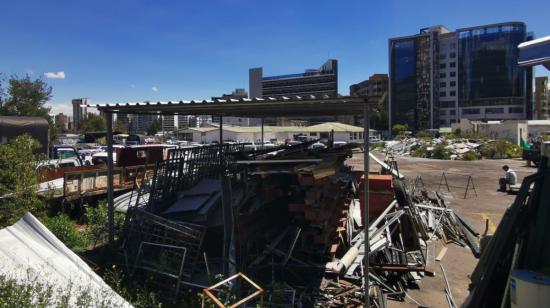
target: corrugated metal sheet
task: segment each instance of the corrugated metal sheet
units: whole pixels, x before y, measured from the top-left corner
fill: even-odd
[[[93,303],[97,303],[109,301],[116,307],[133,307],[115,292],[81,259],[58,239],[39,221],[32,214],[28,213],[15,224],[0,230],[0,273],[24,282],[29,280],[29,271],[37,275],[33,278],[44,284],[52,285],[56,289],[67,290],[68,286],[72,286],[70,305],[74,305],[82,291],[88,290]]]

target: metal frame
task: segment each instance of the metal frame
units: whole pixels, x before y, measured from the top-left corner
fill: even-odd
[[[477,197],[477,191],[476,191],[474,183],[473,178],[470,174],[466,174],[449,172],[443,172],[439,183],[438,190],[440,189],[443,184],[446,187],[448,192],[451,192],[450,187],[457,188],[463,188],[465,189],[464,198],[465,200],[467,198],[470,185],[473,190],[475,194],[475,197]],[[465,177],[469,177],[467,179],[467,184],[465,187],[461,186],[453,186],[448,184],[447,175],[446,177],[447,174],[452,175],[457,175]]]
[[[223,116],[252,117],[278,117],[304,115],[310,116],[331,115],[356,115],[363,112],[364,164],[364,173],[368,182],[370,157],[368,104],[377,104],[381,97],[342,96],[344,97],[314,96],[301,96],[274,98],[246,98],[240,99],[189,101],[128,103],[124,104],[106,104],[92,105],[88,107],[95,107],[100,111],[104,113],[107,124],[108,168],[108,200],[109,222],[109,243],[114,244],[114,227],[113,180],[112,176],[113,164],[112,113],[121,113],[134,114],[145,113],[161,115],[166,114],[176,114]],[[367,182],[364,190],[365,208],[364,227],[365,237],[369,239],[369,219],[368,215],[369,209],[369,191]],[[368,288],[369,284],[369,264],[367,256],[365,259],[365,307],[369,306]],[[365,256],[369,254],[370,244],[367,240],[365,247]],[[220,125],[220,143],[223,142],[222,125]],[[220,124],[224,120],[220,117]]]
[[[214,289],[220,286],[238,278],[241,277],[254,287],[256,290],[255,292],[242,299],[238,300],[236,303],[230,304],[229,308],[234,308],[244,304],[248,302],[254,298],[260,295],[260,302],[259,307],[263,307],[263,296],[264,290],[245,275],[240,272],[236,274],[209,287],[202,291],[219,307],[226,307],[220,300],[211,293]],[[205,307],[205,303],[206,297],[202,297],[202,306],[200,307]]]

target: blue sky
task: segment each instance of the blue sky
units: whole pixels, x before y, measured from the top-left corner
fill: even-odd
[[[0,72],[5,76],[28,73],[35,77],[43,76],[53,87],[53,99],[54,111],[66,111],[71,98],[88,97],[97,102],[123,102],[127,101],[207,98],[229,92],[238,87],[248,88],[248,71],[250,67],[263,66],[265,75],[296,73],[308,68],[317,68],[328,58],[339,59],[339,93],[348,94],[349,85],[368,78],[372,73],[387,73],[387,38],[413,34],[421,28],[441,23],[451,29],[507,21],[524,21],[537,37],[550,35],[550,1],[537,0],[531,1],[404,1],[289,1],[233,0],[203,1],[123,0],[21,1],[3,1],[0,22]],[[53,72],[54,77],[65,77],[53,79],[44,77],[46,72]],[[537,69],[536,75],[549,75],[545,69]]]

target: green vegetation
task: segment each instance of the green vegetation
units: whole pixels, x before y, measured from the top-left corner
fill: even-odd
[[[62,288],[49,284],[41,282],[37,273],[32,272],[29,268],[26,278],[19,280],[0,274],[0,307],[49,307],[62,308],[75,307],[79,308],[90,307],[96,307],[100,308],[113,307],[114,305],[109,298],[110,290],[106,289],[97,294],[93,294],[87,289],[76,288],[72,283]],[[71,301],[71,297],[76,297],[76,301]]]
[[[411,150],[411,156],[413,157],[426,158],[427,156],[427,146],[425,145],[421,145]]]
[[[451,150],[447,149],[446,148],[446,144],[443,143],[435,145],[430,158],[437,159],[448,160],[452,154]]]
[[[481,155],[486,158],[494,159],[509,158],[514,158],[521,157],[522,152],[521,147],[506,140],[502,139],[497,139],[497,140],[483,144],[480,149]]]
[[[99,115],[90,113],[91,114],[88,114],[87,118],[80,123],[80,131],[83,133],[87,132],[104,131],[106,130],[106,122],[104,118]]]
[[[36,175],[36,162],[38,158],[32,152],[40,147],[39,143],[34,139],[27,135],[21,135],[5,144],[0,144],[0,228],[8,226],[14,223],[22,217],[25,213],[30,211],[37,216],[40,216],[44,208],[43,204],[36,195],[35,191],[38,184],[38,179]]]
[[[45,226],[60,240],[64,243],[67,247],[76,252],[81,252],[85,250],[88,244],[88,238],[86,233],[78,231],[75,224],[71,220],[66,214],[62,213],[58,215],[50,218],[45,218]]]
[[[108,210],[107,205],[105,201],[99,203],[96,207],[89,206],[86,208],[87,228],[87,233],[92,245],[94,246],[98,243],[100,243],[106,240],[108,235]],[[118,233],[122,227],[124,222],[125,216],[123,213],[114,212],[114,216],[115,222],[115,233]]]
[[[395,136],[400,136],[404,135],[404,134],[408,129],[408,125],[404,124],[394,124],[392,128],[392,134]]]
[[[154,135],[159,131],[162,129],[161,123],[160,120],[156,119],[154,120],[153,120],[147,129],[146,133],[150,136]]]
[[[472,151],[471,151],[464,153],[462,157],[462,160],[467,161],[473,161],[478,159],[478,157],[476,153]]]
[[[9,116],[32,116],[43,117],[48,121],[49,125],[50,141],[54,141],[58,130],[54,124],[52,118],[49,114],[50,108],[45,105],[52,98],[52,87],[47,84],[43,79],[36,79],[32,80],[30,76],[20,77],[13,75],[8,79],[7,94],[3,89],[3,81],[5,80],[0,78],[0,115]]]

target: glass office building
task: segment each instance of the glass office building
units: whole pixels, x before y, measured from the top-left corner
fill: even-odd
[[[532,94],[533,80],[531,68],[523,68],[518,65],[519,53],[518,45],[531,38],[524,24],[519,22],[504,23],[467,28],[451,32],[442,26],[435,26],[423,29],[416,35],[389,39],[389,75],[390,127],[396,124],[407,124],[411,130],[420,130],[437,128],[441,126],[450,126],[462,119],[491,120],[516,119],[530,119],[532,115]]]
[[[500,114],[505,118],[512,113],[518,115],[522,118],[530,118],[531,103],[529,99],[532,86],[532,78],[528,78],[531,74],[530,69],[518,66],[519,52],[518,45],[528,39],[526,27],[523,23],[514,22],[462,29],[457,30],[459,51],[459,98],[462,114],[471,114],[483,117],[494,114]]]

